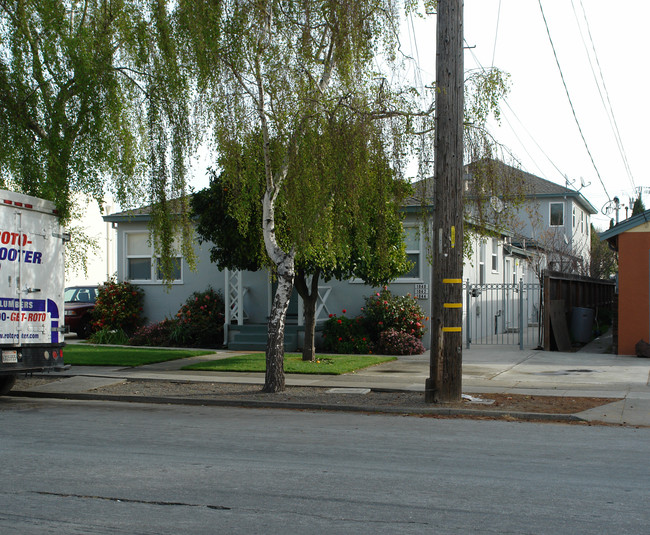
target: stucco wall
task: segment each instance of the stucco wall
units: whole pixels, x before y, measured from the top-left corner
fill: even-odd
[[[630,231],[620,234],[618,238],[619,256],[619,333],[618,354],[635,354],[634,346],[641,339],[649,342],[650,331],[649,320],[649,296],[650,286],[649,282],[650,232],[641,232],[637,231]]]

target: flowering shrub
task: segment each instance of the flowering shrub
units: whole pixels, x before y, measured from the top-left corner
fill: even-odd
[[[420,339],[413,335],[393,329],[390,329],[380,334],[378,346],[378,352],[382,354],[393,355],[407,355],[420,354],[424,353],[425,349]]]
[[[99,287],[93,315],[94,319],[93,326],[94,330],[122,330],[128,334],[132,333],[144,322],[141,316],[143,300],[143,290],[127,282],[117,282],[113,280],[109,280]]]
[[[425,324],[426,319],[422,309],[415,298],[409,295],[405,296],[394,296],[385,286],[382,291],[366,299],[364,311],[366,329],[374,343],[378,343],[381,333],[391,329],[409,334],[420,340],[426,331]]]
[[[181,307],[175,317],[140,328],[134,333],[129,342],[132,345],[202,347],[220,347],[223,343],[224,307],[224,300],[220,293],[210,288],[202,292],[194,292]]]
[[[354,319],[348,318],[344,315],[338,318],[335,314],[331,314],[324,326],[323,335],[323,346],[324,350],[334,353],[351,354],[367,354],[372,352],[372,345],[369,336],[366,332],[362,317],[358,317]]]
[[[176,323],[170,334],[170,345],[194,347],[220,347],[223,343],[223,332],[225,304],[222,295],[211,288],[201,292],[194,292],[181,307],[176,316]]]
[[[171,338],[171,334],[177,323],[175,320],[165,319],[163,321],[138,328],[130,339],[129,341],[129,345],[162,347],[171,345],[170,338]]]

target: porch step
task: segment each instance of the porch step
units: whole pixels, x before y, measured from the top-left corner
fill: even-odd
[[[250,324],[246,325],[230,325],[229,341],[227,346],[229,350],[246,351],[265,351],[267,340],[267,325],[255,324]],[[285,325],[285,336],[284,341],[285,351],[296,351],[298,346],[298,337],[299,327],[296,325]]]

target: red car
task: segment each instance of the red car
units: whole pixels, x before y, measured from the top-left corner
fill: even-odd
[[[92,332],[92,322],[93,318],[92,314],[95,306],[95,302],[97,294],[97,286],[76,286],[65,289],[64,299],[65,317],[65,325],[69,331],[76,333],[79,338],[87,338]]]

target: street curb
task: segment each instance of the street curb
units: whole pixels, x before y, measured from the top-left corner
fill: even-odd
[[[230,399],[226,400],[210,399],[174,398],[151,396],[136,396],[83,393],[55,393],[13,390],[6,397],[19,397],[93,401],[104,401],[177,405],[231,407],[265,409],[278,409],[353,412],[376,414],[390,414],[408,416],[454,417],[490,418],[504,420],[578,423],[588,421],[573,414],[538,413],[506,411],[445,408],[374,407],[281,401],[262,401]]]

